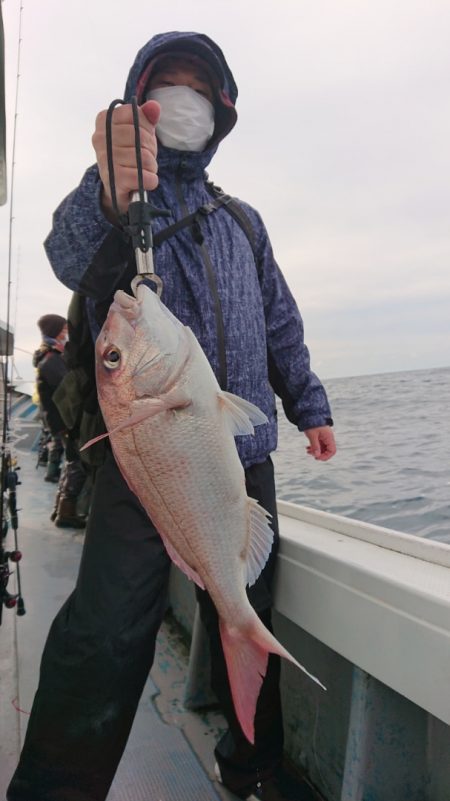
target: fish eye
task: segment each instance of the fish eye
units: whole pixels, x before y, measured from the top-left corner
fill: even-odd
[[[110,369],[115,369],[120,366],[121,354],[119,350],[115,347],[111,347],[107,349],[103,355],[103,362],[105,366]]]

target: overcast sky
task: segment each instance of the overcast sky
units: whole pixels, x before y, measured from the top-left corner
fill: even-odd
[[[138,48],[155,33],[167,30],[195,30],[208,34],[222,47],[239,86],[238,123],[212,162],[209,175],[226,190],[259,208],[271,235],[275,254],[302,311],[314,370],[323,378],[450,365],[450,1],[446,0],[176,0],[161,4],[140,0],[23,0],[22,52],[17,130],[12,251],[12,317],[16,334],[16,366],[23,380],[34,378],[29,354],[40,342],[36,319],[45,312],[66,313],[70,294],[53,275],[41,245],[51,226],[51,213],[95,159],[91,141],[96,113],[122,95],[127,74]],[[6,43],[6,80],[9,153],[12,145],[20,0],[5,0],[2,4]],[[10,204],[0,208],[0,318],[6,320],[6,282]]]

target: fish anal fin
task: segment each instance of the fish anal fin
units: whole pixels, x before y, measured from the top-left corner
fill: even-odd
[[[195,582],[200,589],[204,590],[205,588],[203,581],[195,570],[187,564],[187,562],[182,558],[169,540],[165,536],[161,535],[161,538],[168,554],[173,563],[191,580]]]
[[[234,436],[252,434],[254,434],[254,426],[269,422],[266,415],[257,407],[252,403],[233,394],[225,391],[220,391],[218,394],[219,401],[226,415],[232,432]]]
[[[257,501],[252,498],[248,498],[249,534],[249,540],[247,557],[246,561],[247,565],[247,585],[252,586],[258,578],[268,559],[272,548],[274,534],[269,524],[270,515]]]

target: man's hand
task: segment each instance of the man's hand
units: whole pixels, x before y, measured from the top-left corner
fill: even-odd
[[[117,202],[120,213],[126,212],[130,201],[130,193],[138,189],[138,178],[136,158],[135,135],[131,103],[114,108],[112,116],[112,148]],[[160,115],[160,105],[155,101],[151,100],[144,103],[138,110],[140,137],[141,145],[144,189],[151,191],[158,186],[157,165],[157,143],[155,127]],[[98,113],[95,130],[92,139],[92,143],[95,150],[99,171],[103,186],[103,194],[102,201],[105,214],[110,221],[116,221],[112,204],[107,157],[106,134],[106,122],[107,110]]]
[[[308,454],[312,455],[316,460],[325,461],[330,459],[336,452],[336,445],[334,435],[331,427],[327,426],[320,427],[309,429],[304,431],[305,436],[309,439],[310,444],[306,449]]]

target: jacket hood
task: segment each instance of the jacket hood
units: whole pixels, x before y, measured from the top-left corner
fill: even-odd
[[[42,344],[39,349],[35,350],[32,359],[32,363],[34,367],[37,367],[44,358],[51,350],[49,346]]]
[[[218,80],[219,90],[215,105],[216,122],[214,133],[205,151],[205,163],[209,162],[216,149],[219,142],[229,133],[236,123],[237,117],[235,106],[238,90],[231,71],[219,46],[205,34],[190,32],[179,32],[175,31],[156,35],[141,48],[138,53],[129,74],[125,90],[124,102],[130,103],[132,95],[136,95],[140,104],[143,102],[147,85],[152,72],[153,65],[159,56],[168,53],[181,52],[194,54],[203,59],[214,73]]]

